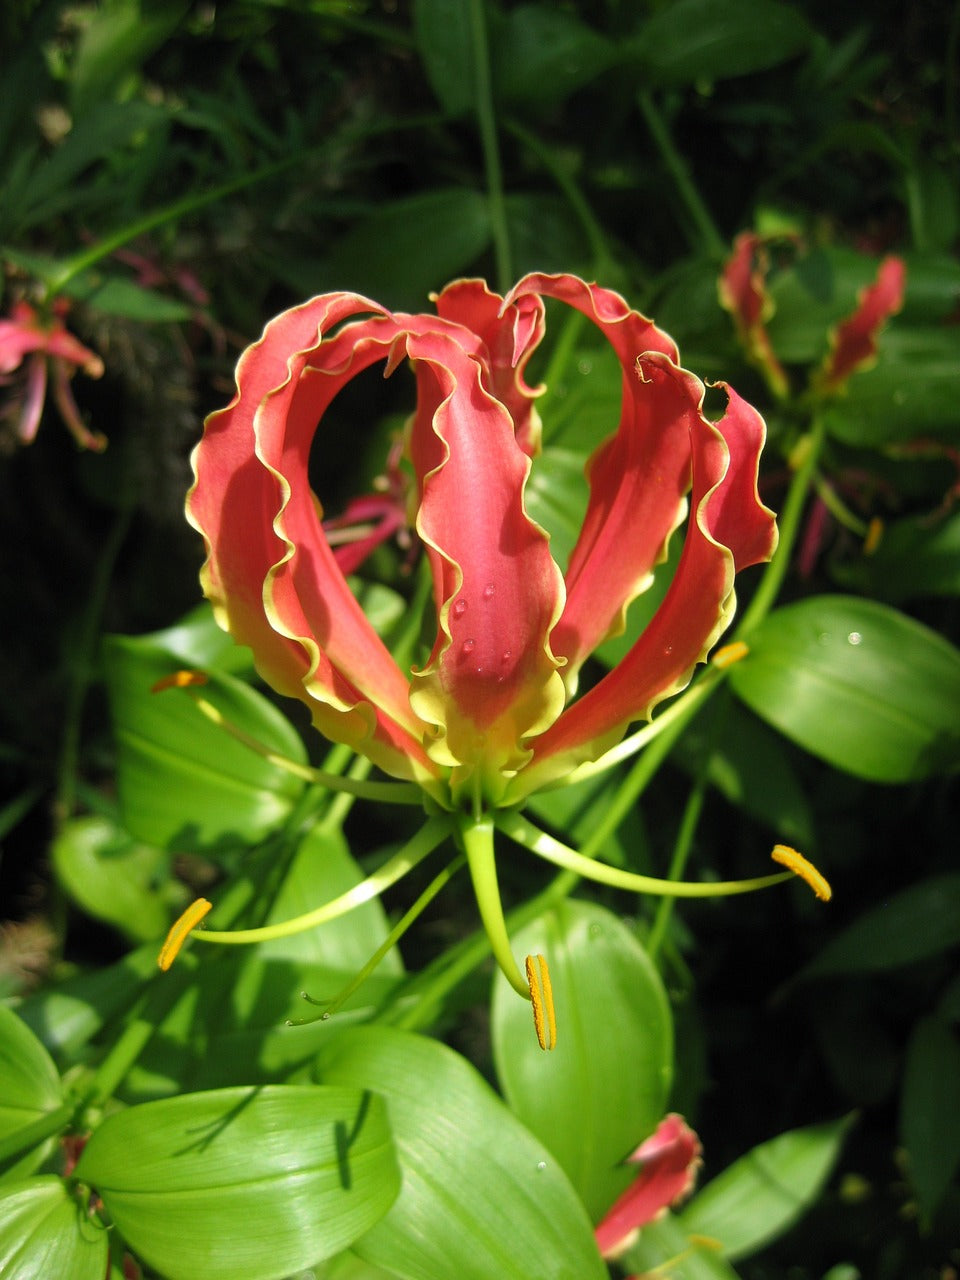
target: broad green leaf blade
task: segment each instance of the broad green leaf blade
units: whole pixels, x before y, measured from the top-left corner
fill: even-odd
[[[960,945],[960,872],[928,878],[894,895],[863,915],[829,943],[799,975],[800,980],[842,973],[866,973],[890,970],[936,955],[948,948]]]
[[[474,44],[475,36],[471,21],[471,7],[467,4],[450,4],[448,0],[415,0],[413,8],[413,26],[419,52],[430,85],[444,110],[453,116],[465,114],[475,106],[476,97]]]
[[[892,603],[929,596],[960,596],[960,512],[954,512],[945,518],[909,517],[885,526],[879,546],[873,554],[838,564],[833,569],[833,576],[844,586]]]
[[[183,664],[160,636],[110,637],[105,642],[105,667],[118,748],[118,790],[124,824],[135,838],[161,847],[196,849],[259,841],[284,821],[305,784],[285,770],[269,762],[208,719],[198,709],[187,690],[171,688],[152,694],[153,685]],[[211,671],[201,694],[231,722],[275,753],[305,763],[304,744],[286,718],[258,692],[223,672]]]
[[[774,0],[680,0],[657,9],[638,32],[638,48],[648,83],[683,84],[724,79],[777,65],[801,52],[811,41],[811,31],[798,10]]]
[[[0,1189],[0,1275],[16,1280],[102,1280],[107,1270],[109,1246],[107,1230],[92,1220],[61,1178],[50,1176],[30,1179]]]
[[[194,1280],[203,1275],[229,1276],[233,1280],[277,1280],[342,1250],[375,1223],[393,1202],[400,1183],[384,1101],[357,1087],[271,1086],[217,1090],[143,1104],[113,1115],[94,1132],[77,1165],[77,1176],[96,1188],[111,1219],[132,1249],[170,1280]]]
[[[402,1191],[390,1212],[354,1246],[356,1253],[408,1280],[591,1280],[607,1277],[584,1209],[556,1161],[513,1116],[468,1063],[445,1046],[425,1038],[382,1028],[347,1030],[318,1059],[318,1070],[325,1082],[351,1082],[386,1096],[403,1176]]]
[[[758,1146],[713,1179],[678,1215],[678,1222],[687,1234],[705,1236],[720,1241],[725,1257],[735,1260],[754,1252],[786,1231],[816,1200],[836,1162],[851,1119],[847,1116],[833,1122],[790,1131]]]
[[[514,9],[496,30],[491,62],[495,95],[501,101],[513,103],[556,103],[564,100],[618,62],[623,55],[623,45],[619,48],[571,13],[551,4],[526,4]]]
[[[530,1005],[521,1000],[498,972],[493,988],[492,1029],[494,1056],[500,1085],[513,1113],[551,1150],[585,1203],[592,1220],[597,1222],[636,1173],[622,1165],[623,1159],[654,1131],[665,1112],[672,1071],[672,1025],[666,994],[654,965],[629,929],[610,911],[589,902],[571,901],[561,905],[520,932],[512,941],[516,955],[543,954],[549,964],[558,1024],[556,1049],[544,1053],[534,1035]]]
[[[750,636],[750,655],[731,669],[730,684],[737,695],[758,715],[808,751],[839,768],[870,781],[899,784],[954,770],[960,765],[960,651],[930,629],[884,605],[852,596],[819,596],[774,611]]]
[[[34,1124],[63,1103],[64,1093],[59,1074],[47,1051],[24,1021],[10,1009],[0,1005],[0,1140]],[[47,1139],[0,1168],[6,1179],[28,1176],[44,1158],[52,1144],[52,1139]]]
[[[912,1034],[907,1051],[901,1103],[900,1127],[901,1139],[908,1153],[910,1179],[916,1191],[923,1218],[929,1224],[960,1163],[960,1043],[950,1026],[937,1016],[920,1019]]]
[[[169,922],[168,905],[154,887],[166,877],[168,859],[163,850],[131,840],[129,835],[103,816],[87,815],[65,823],[52,844],[51,855],[58,879],[72,899],[92,916],[115,926],[137,942],[161,937]]]

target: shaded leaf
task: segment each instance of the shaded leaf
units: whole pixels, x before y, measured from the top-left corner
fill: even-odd
[[[775,66],[803,51],[810,42],[811,32],[801,14],[795,9],[774,0],[678,0],[656,11],[637,32],[637,41],[644,69],[652,82],[671,85],[720,80]]]
[[[15,1280],[50,1280],[55,1277],[72,1280],[102,1280],[107,1270],[109,1245],[107,1231],[91,1218],[61,1178],[49,1176],[31,1179],[0,1188],[0,1274]]]
[[[620,60],[623,51],[571,13],[552,5],[526,4],[514,9],[498,27],[491,58],[495,95],[504,102],[550,103],[565,99]]]
[[[929,1224],[960,1164],[960,1043],[951,1028],[939,1017],[928,1017],[920,1020],[912,1032],[907,1049],[901,1104],[900,1125],[901,1139],[908,1153],[910,1179],[915,1189],[923,1217]]]

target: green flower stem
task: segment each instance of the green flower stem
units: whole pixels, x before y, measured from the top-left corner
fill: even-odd
[[[515,962],[503,913],[496,871],[494,841],[494,823],[488,816],[477,820],[462,816],[458,828],[458,839],[465,852],[481,917],[494,957],[504,975],[517,992],[525,998],[529,998],[529,987]]]
[[[52,1136],[59,1133],[68,1127],[74,1116],[76,1108],[69,1104],[64,1104],[46,1113],[35,1121],[0,1138],[0,1164],[21,1153],[26,1152],[39,1145]]]
[[[730,896],[765,888],[793,878],[793,872],[789,871],[744,880],[696,883],[671,881],[628,872],[585,856],[540,830],[516,812],[504,812],[497,815],[497,827],[517,843],[546,860],[584,878],[613,887],[633,892],[689,898],[706,898]]]
[[[726,254],[727,247],[715,224],[690,175],[687,165],[674,144],[665,121],[657,109],[649,92],[641,91],[638,95],[638,104],[648,129],[663,162],[674,183],[677,192],[699,235],[692,243],[692,248],[704,251],[713,258],[720,259]]]
[[[191,693],[191,698],[204,716],[235,739],[273,765],[295,776],[333,791],[343,792],[356,797],[384,803],[421,805],[423,793],[414,783],[390,782],[368,782],[356,777],[338,775],[297,762],[272,751],[227,718],[204,697]]]
[[[866,538],[869,528],[868,523],[853,514],[841,499],[831,484],[822,475],[818,473],[813,476],[813,484],[820,500],[841,526],[851,531],[861,538]]]
[[[504,294],[513,282],[512,260],[506,214],[502,173],[493,100],[485,15],[483,0],[469,0],[476,98],[475,105],[482,148],[498,288]]]
[[[175,972],[162,975],[157,972],[140,999],[134,1006],[130,1018],[121,1034],[95,1072],[90,1086],[83,1100],[83,1107],[98,1107],[114,1096],[120,1084],[169,1012],[186,994],[192,980],[195,966],[182,963]]]
[[[303,993],[304,998],[311,1004],[323,1004],[324,1010],[319,1020],[326,1020],[338,1011],[371,974],[375,971],[386,955],[398,942],[436,896],[462,867],[465,861],[464,855],[459,855],[434,878],[413,904],[394,926],[372,956],[330,1003],[315,1000]],[[302,1026],[319,1019],[300,1019],[289,1022],[290,1026]]]
[[[778,519],[779,535],[778,547],[766,568],[756,591],[734,632],[736,639],[747,640],[751,631],[761,623],[775,603],[788,570],[806,499],[816,471],[817,461],[823,444],[825,431],[822,418],[815,418],[805,442],[804,454],[796,470]]]
[[[481,929],[445,952],[408,982],[392,1005],[377,1019],[379,1023],[414,1031],[430,1027],[436,1020],[445,998],[461,984],[490,954],[491,946],[489,936]],[[581,878],[569,872],[564,871],[557,875],[547,888],[506,915],[507,931],[511,935],[569,896]]]
[[[303,915],[270,925],[230,931],[198,929],[192,932],[192,939],[202,942],[225,945],[243,945],[292,936],[328,922],[350,912],[378,895],[400,879],[433,852],[451,832],[451,821],[447,815],[430,818],[415,836],[376,872],[337,898]]]
[[[514,121],[505,122],[504,128],[520,141],[537,158],[561,191],[581,225],[590,248],[593,260],[593,268],[598,276],[603,277],[614,263],[614,258],[609,249],[604,231],[580,189],[557,158],[554,152],[535,135]]]

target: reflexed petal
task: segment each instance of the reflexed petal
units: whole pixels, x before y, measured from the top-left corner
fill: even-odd
[[[364,616],[335,561],[321,527],[321,514],[307,482],[307,458],[318,419],[345,382],[375,360],[387,358],[398,336],[397,325],[386,315],[351,326],[321,343],[321,336],[353,314],[382,311],[377,305],[353,294],[323,296],[276,318],[240,360],[237,374],[238,392],[230,406],[208,419],[204,436],[194,455],[196,481],[188,499],[188,517],[207,540],[208,556],[201,578],[222,626],[254,651],[259,670],[274,689],[308,703],[318,728],[330,738],[357,747],[387,771],[402,777],[433,774],[419,743],[421,728],[408,704],[408,682]]]
[[[701,1146],[697,1136],[678,1114],[670,1114],[662,1121],[653,1135],[647,1139],[627,1158],[627,1163],[640,1165],[637,1177],[618,1199],[596,1228],[595,1235],[599,1249],[605,1258],[616,1257],[629,1247],[639,1228],[661,1216],[669,1207],[689,1195],[693,1189],[700,1160]]]
[[[668,383],[642,381],[636,359],[646,351],[659,351],[676,361],[677,353],[672,340],[616,294],[572,277],[537,275],[520,282],[511,298],[528,289],[562,300],[588,315],[614,347],[624,372],[620,426],[593,455],[588,465],[590,497],[580,534],[565,575],[567,597],[564,612],[550,640],[554,651],[569,662],[564,674],[568,685],[586,657],[610,634],[621,631],[627,604],[651,583],[653,567],[665,558],[667,540],[686,512],[685,495],[690,485],[690,444],[685,402],[677,408],[677,396]]]
[[[560,712],[565,694],[547,638],[562,606],[562,582],[543,531],[525,515],[522,494],[531,463],[516,438],[510,414],[486,389],[481,365],[465,351],[463,330],[424,318],[419,333],[410,333],[407,348],[417,375],[418,403],[410,434],[410,453],[422,492],[417,527],[433,569],[439,635],[427,666],[416,676],[411,700],[418,714],[436,727],[437,740],[429,750],[438,762],[461,767],[453,780],[454,790],[481,764],[484,773],[474,780],[493,797],[502,786],[501,774],[517,771],[530,756],[523,739],[542,731]],[[402,318],[412,326],[417,317]]]
[[[673,395],[686,397],[693,462],[691,513],[680,562],[667,595],[648,627],[621,662],[578,701],[535,744],[535,756],[518,783],[516,799],[586,759],[594,759],[618,740],[630,721],[649,717],[658,702],[682,689],[731,620],[735,609],[734,572],[769,557],[777,545],[774,515],[760,502],[757,492],[757,468],[765,433],[762,417],[728,387],[728,408],[721,422],[711,425],[701,414],[702,383],[661,356],[652,354],[641,361],[645,378],[663,385],[663,395],[672,381]]]
[[[516,437],[524,451],[532,457],[539,451],[541,428],[534,401],[540,392],[527,386],[523,377],[524,369],[531,355],[542,339],[544,331],[543,304],[535,294],[529,294],[508,305],[481,280],[462,280],[447,286],[435,299],[438,314],[478,335],[486,348],[484,385],[508,410],[513,418]]]
[[[774,354],[766,326],[774,311],[774,303],[766,288],[768,261],[764,237],[752,232],[743,232],[734,241],[734,253],[727,262],[718,283],[719,298],[722,306],[731,313],[738,336],[751,363],[761,370],[774,393],[782,398],[788,392],[788,381],[782,366]]]
[[[905,263],[899,257],[889,256],[881,262],[875,283],[861,291],[857,310],[833,330],[830,337],[831,352],[816,380],[817,389],[825,393],[834,392],[845,383],[852,373],[874,361],[877,353],[877,337],[887,319],[902,308],[906,275]]]

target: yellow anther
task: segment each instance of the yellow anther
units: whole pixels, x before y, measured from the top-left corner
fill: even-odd
[[[190,933],[206,916],[212,908],[212,904],[204,898],[199,898],[192,903],[173,924],[159,953],[157,961],[159,968],[165,972],[170,968]]]
[[[825,877],[801,854],[788,846],[777,844],[770,855],[774,861],[784,866],[807,883],[819,900],[828,901],[832,898],[832,889]]]
[[[873,517],[869,523],[863,546],[863,555],[870,556],[876,552],[882,538],[884,531],[884,522],[878,517]]]
[[[208,677],[201,671],[179,670],[155,682],[151,687],[151,693],[158,693],[170,688],[181,688],[204,685],[208,683]]]
[[[719,669],[724,669],[731,666],[745,658],[750,652],[748,645],[742,641],[735,641],[721,647],[713,656],[711,662],[713,666]]]
[[[525,962],[526,973],[532,1005],[536,1033],[539,1045],[544,1050],[551,1050],[555,1048],[557,1039],[557,1030],[551,981],[546,960],[541,954],[527,956]]]

